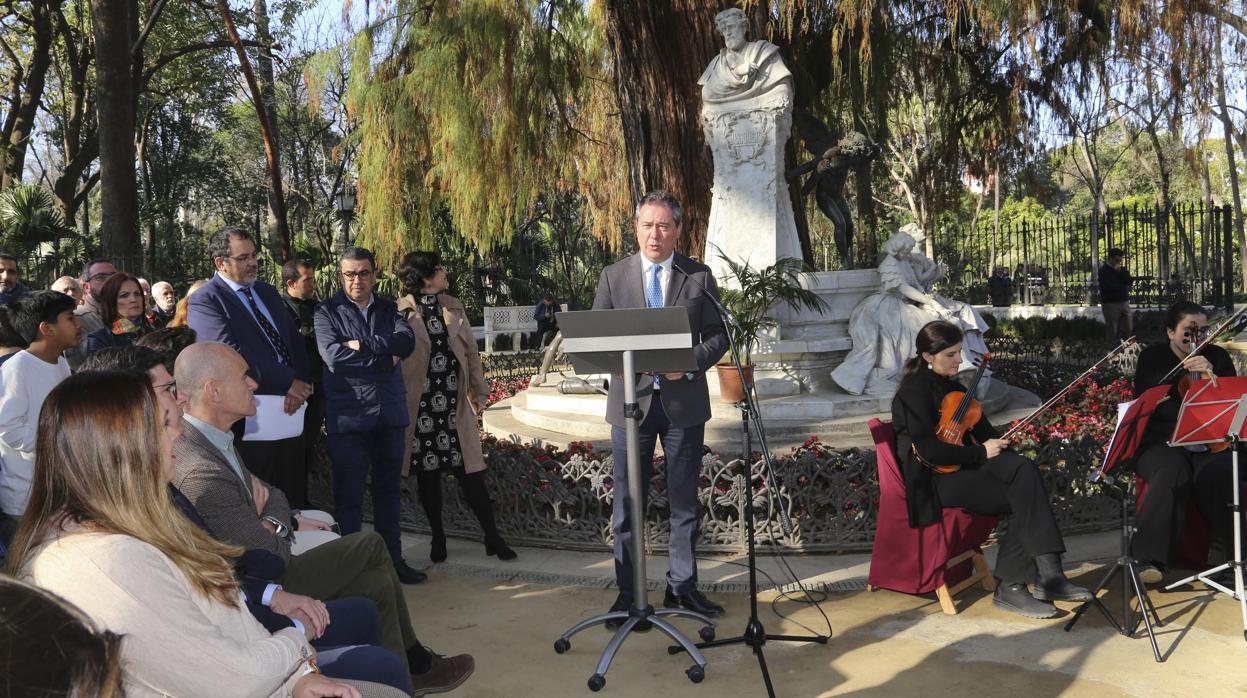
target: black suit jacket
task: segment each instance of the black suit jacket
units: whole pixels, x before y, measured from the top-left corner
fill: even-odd
[[[710,268],[676,252],[664,302],[664,307],[683,307],[687,310],[698,369],[693,379],[670,380],[660,377],[660,393],[664,411],[675,427],[690,427],[710,420],[711,411],[705,374],[728,350],[728,338],[716,307],[705,294],[709,292],[717,297],[717,285]],[[639,252],[603,269],[601,273],[593,306],[593,310],[647,307],[642,270],[642,256]],[[625,426],[623,412],[623,387],[621,381],[612,381],[609,389],[606,418],[611,425]],[[653,382],[650,376],[641,375],[636,378],[638,403],[643,414],[648,412],[653,393]]]

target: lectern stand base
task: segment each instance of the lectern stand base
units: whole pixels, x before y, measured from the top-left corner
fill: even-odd
[[[688,652],[695,663],[684,672],[693,683],[699,683],[704,679],[706,661],[694,643],[685,637],[672,625],[662,618],[666,616],[674,616],[694,619],[706,624],[698,633],[702,640],[708,642],[715,638],[714,623],[704,616],[685,609],[673,608],[662,608],[655,610],[651,605],[642,609],[632,608],[627,611],[612,612],[592,617],[578,623],[566,631],[554,644],[555,651],[561,655],[571,648],[570,638],[581,630],[616,619],[623,620],[623,624],[618,628],[604,650],[593,674],[588,680],[587,684],[591,691],[598,691],[606,685],[605,675],[615,655],[630,633],[647,631],[656,627]]]

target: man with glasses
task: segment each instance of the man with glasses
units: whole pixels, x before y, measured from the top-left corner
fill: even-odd
[[[79,346],[66,352],[66,357],[72,370],[77,370],[86,357],[86,342],[88,336],[104,327],[99,299],[104,285],[118,270],[109,259],[100,257],[88,261],[83,269],[81,284],[84,296],[74,312],[82,329]]]
[[[364,482],[370,471],[375,530],[384,540],[401,582],[411,584],[423,581],[426,575],[410,567],[402,558],[399,523],[401,506],[400,489],[405,434],[409,421],[405,388],[399,363],[415,350],[414,334],[409,324],[400,316],[396,302],[375,295],[376,269],[374,254],[365,248],[352,247],[343,252],[340,262],[341,291],[315,308],[315,330],[317,345],[324,364],[323,380],[328,398],[326,422],[332,463],[335,513],[344,536],[361,530]]]
[[[213,234],[207,248],[218,273],[208,283],[190,297],[188,303],[188,324],[197,334],[198,340],[222,342],[237,350],[247,362],[258,387],[255,395],[281,398],[284,412],[293,416],[312,394],[308,363],[304,345],[275,287],[258,280],[258,250],[250,234],[238,227],[226,227]],[[306,466],[302,434],[288,438],[261,440],[241,440],[244,421],[235,425],[237,450],[250,470],[265,482],[285,492],[293,506],[302,507],[307,505]],[[274,427],[258,415],[254,425],[261,433]]]

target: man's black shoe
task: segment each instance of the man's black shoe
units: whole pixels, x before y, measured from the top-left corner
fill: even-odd
[[[620,592],[608,612],[627,612],[630,608],[632,604],[632,598]],[[621,627],[625,619],[622,618],[606,620],[605,625],[606,629],[612,631],[616,630]]]
[[[698,590],[694,589],[686,594],[675,594],[669,585],[665,591],[664,606],[668,608],[683,608],[708,617],[717,617],[724,614],[724,608],[710,600]]]
[[[413,585],[421,583],[427,580],[426,574],[409,566],[405,561],[398,561],[395,565],[397,575],[401,583],[409,585]]]

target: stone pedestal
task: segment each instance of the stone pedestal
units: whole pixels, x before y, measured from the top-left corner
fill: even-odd
[[[763,269],[783,258],[798,258],[802,256],[787,184],[784,177],[785,149],[791,129],[792,84],[786,80],[770,91],[754,99],[725,105],[706,105],[703,109],[703,129],[714,160],[714,179],[704,259],[721,285],[731,286],[731,276],[720,254],[739,264],[746,263],[754,269]]]
[[[876,269],[803,273],[802,285],[817,294],[829,307],[821,314],[809,311],[794,312],[782,307],[776,314],[780,325],[769,338],[763,339],[754,353],[756,387],[761,397],[789,396],[839,391],[830,379],[830,373],[851,348],[848,323],[853,308],[865,298],[879,289],[879,275]]]

